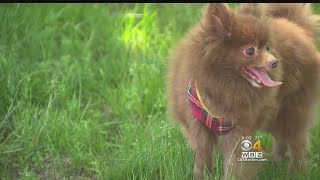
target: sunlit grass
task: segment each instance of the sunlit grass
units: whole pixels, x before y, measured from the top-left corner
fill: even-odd
[[[168,56],[175,44],[201,16],[202,4],[48,4],[1,4],[0,30],[1,34],[0,39],[0,95],[0,177],[7,179],[60,179],[64,178],[131,179],[193,179],[193,155],[177,125],[173,123],[167,115],[165,89],[165,78]],[[311,179],[319,174],[319,125],[311,130],[310,168],[304,177]],[[273,177],[286,178],[286,163],[278,165],[270,164],[260,175],[262,179],[269,179]],[[217,154],[216,172],[213,176],[217,179],[221,178],[222,168],[222,156]],[[268,151],[273,144],[269,135],[266,144]]]

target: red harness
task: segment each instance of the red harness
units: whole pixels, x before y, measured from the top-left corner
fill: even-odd
[[[206,125],[214,134],[219,136],[227,134],[234,126],[236,124],[232,121],[228,121],[223,119],[222,117],[214,116],[210,113],[203,103],[202,103],[200,95],[197,89],[196,84],[191,80],[190,79],[188,86],[188,93],[189,99],[191,106],[192,111],[194,115],[194,117]]]

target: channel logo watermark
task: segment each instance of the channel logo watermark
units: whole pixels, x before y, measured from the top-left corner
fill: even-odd
[[[240,156],[237,160],[241,162],[265,162],[268,160],[264,158],[263,159],[263,155],[261,143],[262,136],[256,136],[253,138],[250,136],[242,136],[241,149],[244,151],[242,152],[241,153],[241,158]]]

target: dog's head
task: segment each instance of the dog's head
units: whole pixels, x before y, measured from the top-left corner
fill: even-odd
[[[226,4],[220,4],[212,3],[214,4],[209,4],[204,13],[203,19],[201,22],[201,26],[205,33],[201,35],[205,40],[204,54],[211,63],[215,66],[221,66],[221,68],[227,69],[249,81],[254,87],[261,87],[265,86],[270,87],[277,86],[283,83],[272,81],[266,71],[269,71],[277,67],[278,61],[272,54],[272,45],[270,41],[270,35],[269,28],[262,18],[256,17],[261,15],[258,10],[252,11],[255,14],[237,12],[233,12]],[[255,6],[251,6],[251,10],[254,10]]]

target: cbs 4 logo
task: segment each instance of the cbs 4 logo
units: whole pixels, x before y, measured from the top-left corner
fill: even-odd
[[[242,150],[246,151],[250,151],[251,149],[253,150],[260,151],[262,150],[261,143],[261,139],[257,139],[253,145],[252,144],[250,140],[246,139],[247,140],[243,140],[241,144],[241,146]]]

